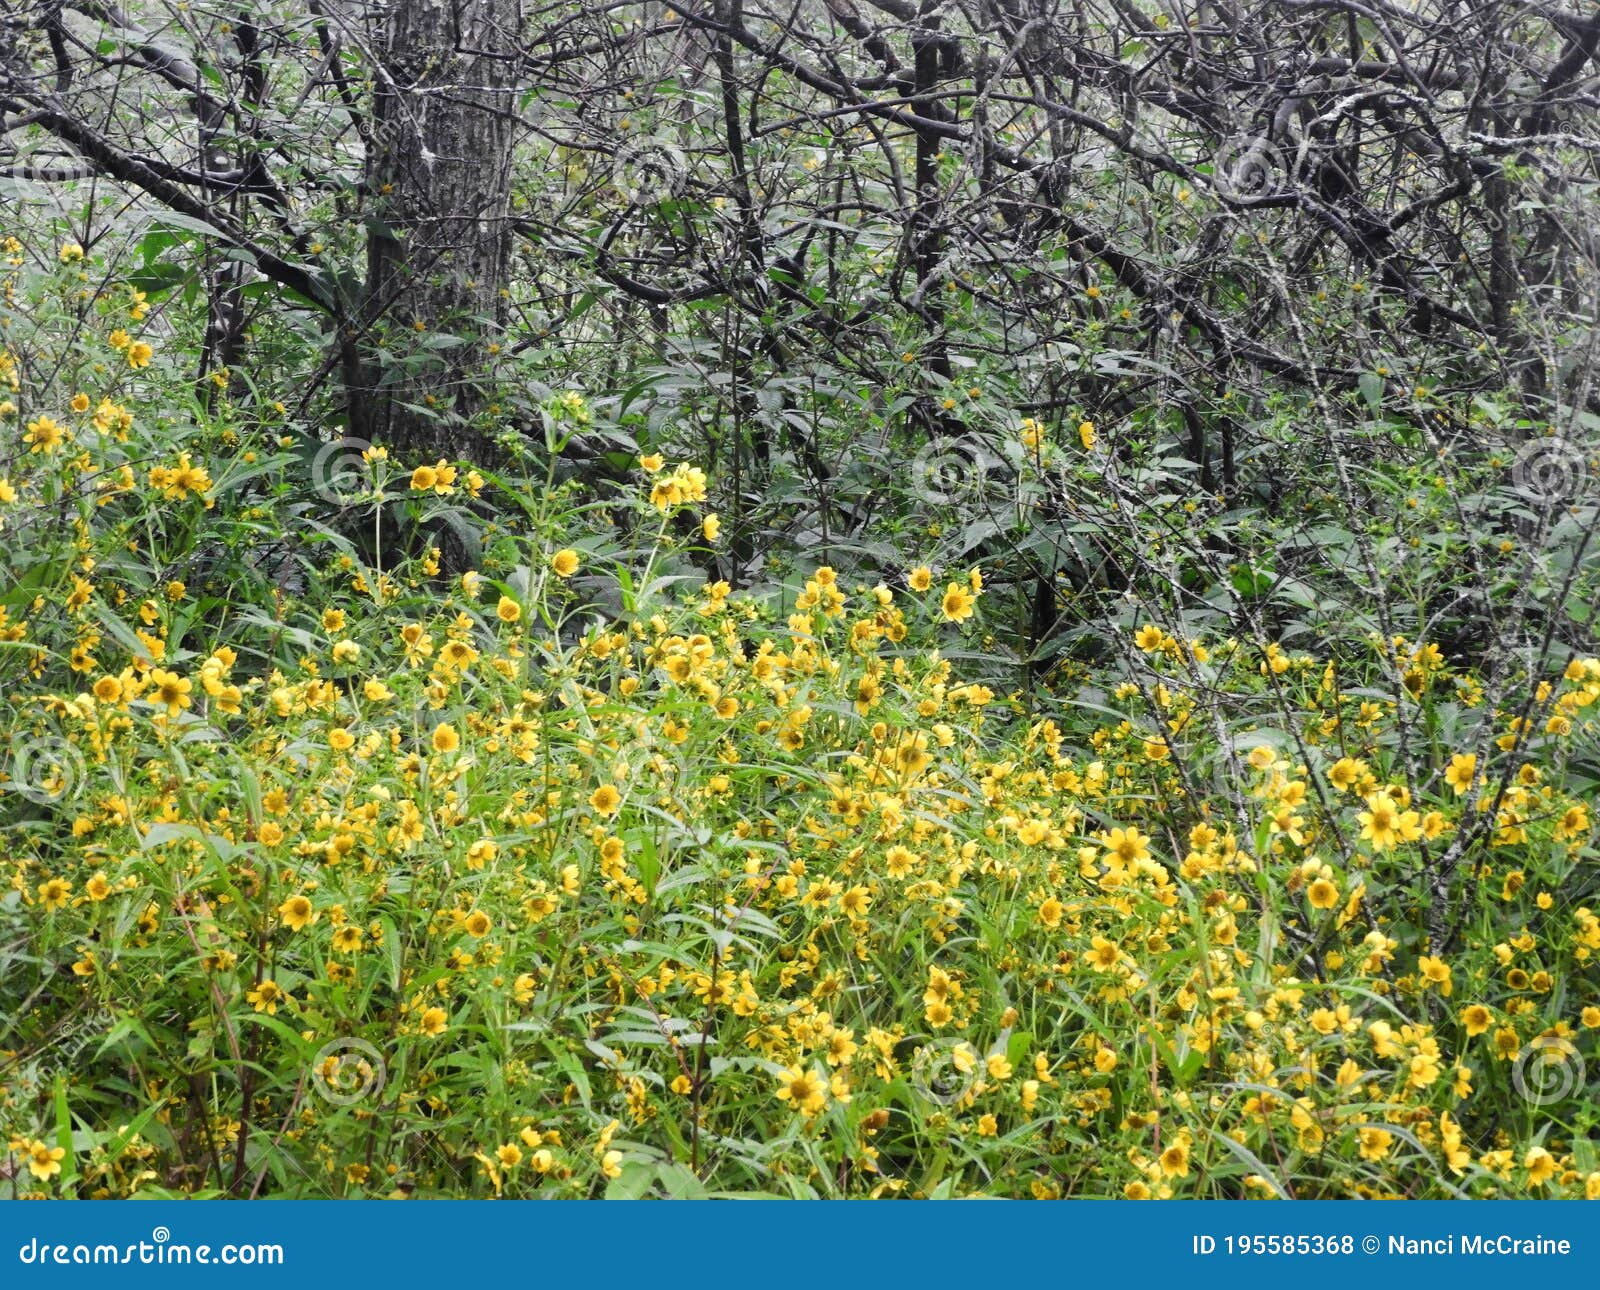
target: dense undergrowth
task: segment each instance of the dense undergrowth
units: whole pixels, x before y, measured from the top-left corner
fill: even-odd
[[[1319,647],[1130,618],[1121,650],[1068,668],[1055,692],[1019,690],[1015,670],[985,658],[983,569],[915,566],[893,586],[813,563],[761,594],[739,594],[702,572],[721,535],[698,468],[644,453],[610,492],[510,481],[472,463],[421,463],[304,436],[262,398],[247,417],[224,398],[203,411],[127,285],[86,291],[70,244],[25,300],[12,280],[0,392],[0,530],[8,570],[0,626],[9,743],[0,806],[6,880],[0,915],[0,1190],[15,1196],[253,1195],[1600,1196],[1588,1070],[1600,1021],[1600,918],[1589,804],[1600,660],[1575,655],[1528,677],[1525,703],[1427,639],[1364,637]],[[471,528],[475,568],[449,575],[425,540],[389,567],[367,537],[378,514],[416,534]],[[552,459],[589,407],[573,393],[543,408]],[[1091,434],[1067,426],[1051,450],[1090,471]],[[480,493],[518,509],[490,523],[473,506]],[[1031,422],[1012,430],[1024,458],[1048,432]]]

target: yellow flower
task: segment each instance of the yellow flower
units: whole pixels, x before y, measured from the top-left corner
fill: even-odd
[[[826,1104],[826,1085],[819,1076],[798,1066],[793,1066],[784,1069],[777,1077],[779,1082],[778,1098],[808,1118],[814,1116],[823,1110]]]
[[[1492,1024],[1492,1012],[1482,1004],[1472,1004],[1463,1009],[1460,1018],[1467,1035],[1473,1037],[1486,1033]]]
[[[510,624],[516,623],[520,618],[522,613],[521,606],[513,599],[502,595],[496,606],[496,615],[503,622]]]
[[[147,367],[153,354],[153,349],[148,343],[137,341],[129,345],[126,355],[129,367],[136,370]]]
[[[72,888],[69,882],[60,878],[52,878],[39,885],[37,889],[39,900],[47,912],[53,912],[58,909],[65,907],[69,900]]]
[[[441,458],[433,466],[423,465],[414,468],[408,486],[413,491],[423,492],[432,491],[439,495],[445,495],[451,492],[457,475],[456,469]]]
[[[1307,888],[1307,898],[1313,908],[1321,910],[1331,909],[1339,903],[1340,896],[1337,886],[1328,879],[1320,878],[1313,881]]]
[[[1086,957],[1090,964],[1102,971],[1110,971],[1120,963],[1122,955],[1120,950],[1115,943],[1099,935],[1091,937],[1091,948]]]
[[[640,465],[643,470],[651,474],[657,473],[665,467],[664,458],[658,454],[648,454],[640,458]]]
[[[166,708],[169,716],[174,716],[182,710],[191,706],[191,692],[194,684],[189,680],[164,669],[156,668],[149,674],[153,689],[149,701]]]
[[[1164,1177],[1171,1178],[1187,1176],[1189,1169],[1189,1151],[1187,1143],[1180,1140],[1167,1147],[1161,1154],[1159,1161],[1159,1168]]]
[[[1148,845],[1150,839],[1135,827],[1111,829],[1104,842],[1108,858],[1124,866],[1133,866],[1148,860],[1150,856]]]
[[[1558,1165],[1554,1156],[1543,1146],[1536,1146],[1529,1149],[1524,1158],[1524,1165],[1528,1173],[1528,1183],[1533,1186],[1540,1186],[1550,1181],[1557,1173]]]
[[[172,467],[158,466],[152,468],[149,475],[150,484],[168,499],[181,500],[190,492],[203,493],[213,485],[205,466],[194,466],[190,460],[190,454],[186,452],[179,455],[177,466]]]
[[[26,432],[23,437],[23,441],[30,445],[29,453],[50,455],[66,441],[65,431],[51,417],[42,416],[28,423]]]
[[[27,1144],[26,1151],[28,1169],[35,1179],[45,1181],[61,1173],[61,1162],[65,1157],[65,1149],[61,1147],[50,1147],[42,1141],[33,1141]]]
[[[1439,986],[1441,995],[1448,997],[1452,991],[1452,968],[1441,959],[1424,955],[1418,959],[1418,967],[1426,986]]]
[[[1097,434],[1096,429],[1091,421],[1083,421],[1078,427],[1078,435],[1084,451],[1092,451],[1097,441]]]
[[[1363,763],[1355,759],[1345,757],[1340,759],[1328,770],[1328,780],[1337,790],[1347,791],[1359,781],[1365,768]]]
[[[591,807],[599,813],[607,816],[614,815],[620,807],[621,796],[618,790],[612,785],[602,785],[592,792],[588,800]]]
[[[908,577],[908,585],[914,592],[925,592],[931,588],[933,581],[932,571],[926,566],[918,566],[911,571]]]
[[[285,1003],[288,997],[287,992],[270,978],[264,980],[257,986],[246,994],[246,1000],[251,1003],[256,1012],[275,1016],[280,1003]]]
[[[1361,837],[1372,842],[1375,849],[1381,852],[1395,847],[1401,843],[1415,840],[1422,835],[1420,816],[1415,810],[1402,810],[1399,804],[1386,791],[1368,795],[1365,799],[1367,810],[1357,814],[1362,826]]]
[[[569,578],[579,570],[581,563],[578,553],[574,549],[566,548],[555,553],[551,558],[551,567],[558,577]]]
[[[1476,756],[1472,754],[1458,754],[1453,756],[1445,774],[1445,780],[1454,790],[1457,796],[1462,796],[1470,790],[1476,771]]]
[[[941,611],[946,621],[962,622],[973,616],[975,598],[971,592],[957,583],[949,582],[941,602]]]
[[[63,264],[71,264],[82,260],[85,254],[84,250],[80,244],[75,241],[69,241],[62,244],[58,254],[59,261]]]
[[[278,906],[278,912],[284,923],[294,931],[299,931],[316,921],[317,915],[310,899],[301,893],[290,897]]]
[[[460,747],[460,737],[454,726],[449,723],[442,722],[433,728],[430,738],[430,743],[434,752],[440,754],[447,754],[455,752]]]
[[[448,1014],[444,1008],[436,1006],[428,1007],[422,1014],[419,1023],[423,1035],[430,1037],[437,1037],[443,1034],[447,1028]]]

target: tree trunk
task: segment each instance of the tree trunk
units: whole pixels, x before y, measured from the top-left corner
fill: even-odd
[[[468,423],[477,401],[476,377],[487,346],[504,319],[503,295],[510,256],[509,194],[514,136],[515,84],[521,20],[519,0],[395,0],[380,35],[366,176],[370,219],[363,305],[342,339],[351,433],[385,445],[409,465],[444,457],[488,461],[491,447]]]

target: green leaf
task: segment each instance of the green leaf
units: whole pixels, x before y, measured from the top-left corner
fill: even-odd
[[[76,1180],[77,1174],[70,1109],[67,1092],[67,1081],[64,1073],[57,1073],[54,1085],[54,1105],[56,1120],[56,1145],[66,1153],[61,1163],[60,1186],[64,1189],[72,1182]]]
[[[1377,415],[1381,410],[1384,385],[1383,379],[1374,372],[1361,373],[1358,379],[1358,389],[1372,414]]]
[[[655,1166],[647,1162],[629,1162],[622,1165],[622,1174],[608,1183],[605,1194],[607,1200],[630,1200],[642,1198],[657,1175]]]

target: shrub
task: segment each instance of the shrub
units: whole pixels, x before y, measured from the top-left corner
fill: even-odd
[[[1301,1196],[1596,1195],[1600,1187],[1585,1078],[1600,1020],[1591,816],[1572,766],[1594,752],[1600,660],[1579,656],[1539,679],[1525,706],[1485,713],[1493,738],[1463,742],[1486,682],[1426,640],[1381,637],[1333,656],[1146,619],[1045,712],[1001,688],[979,649],[988,592],[980,568],[914,569],[899,590],[814,566],[766,595],[739,595],[697,570],[716,538],[701,470],[645,456],[613,493],[495,479],[465,463],[404,463],[336,444],[346,524],[305,522],[306,459],[324,496],[331,455],[280,423],[271,404],[173,416],[175,377],[126,330],[141,302],[124,289],[77,301],[76,258],[63,257],[31,299],[38,327],[10,333],[3,412],[9,756],[0,807],[9,882],[0,904],[4,1173],[14,1195],[952,1195]],[[381,513],[426,534],[443,519],[475,527],[479,567],[449,579],[427,549],[393,568],[369,562],[350,531]],[[523,511],[485,526],[471,505],[483,488],[520,489]],[[550,414],[552,447],[584,401],[563,396]]]

